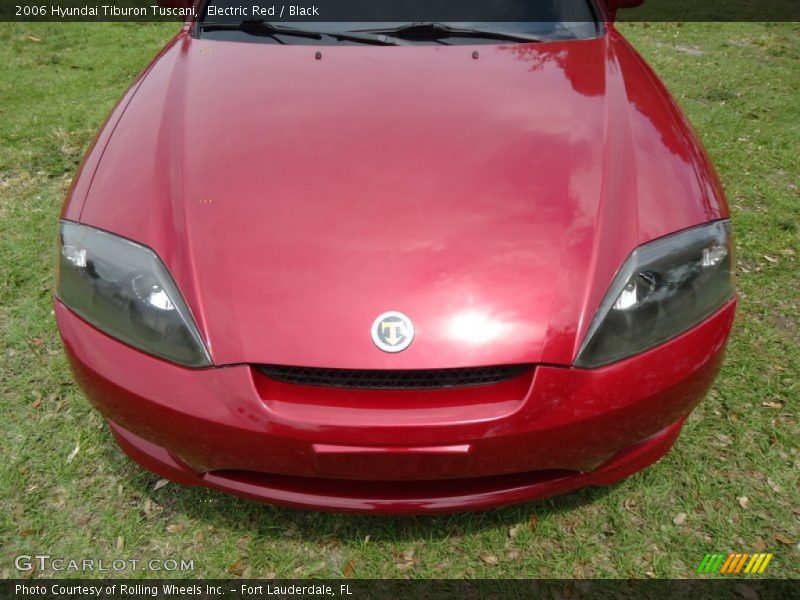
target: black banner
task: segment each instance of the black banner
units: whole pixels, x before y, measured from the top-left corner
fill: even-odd
[[[0,21],[36,22],[107,21],[175,21],[213,13],[213,20],[260,19],[269,21],[368,22],[418,22],[425,21],[466,23],[473,22],[573,22],[592,21],[599,17],[598,5],[619,0],[308,0],[289,3],[273,0],[204,0],[195,7],[190,0],[1,0],[0,5]],[[616,16],[617,21],[720,22],[800,22],[800,0],[644,0],[640,7],[619,9]]]
[[[88,580],[69,579],[3,580],[0,584],[0,598],[19,600],[154,600],[188,598],[204,600],[326,599],[356,600],[375,599],[388,600],[436,598],[464,600],[479,599],[504,599],[593,600],[598,599],[641,600],[728,600],[790,600],[798,597],[798,581],[739,578],[722,579],[672,580],[380,580]]]

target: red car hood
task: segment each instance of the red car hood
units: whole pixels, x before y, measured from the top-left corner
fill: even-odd
[[[715,182],[706,175],[702,155],[667,94],[623,39],[612,33],[599,39],[534,45],[374,47],[360,45],[317,48],[198,40],[181,33],[148,70],[110,138],[81,214],[81,220],[152,246],[174,274],[210,347],[215,364],[269,363],[350,368],[421,368],[529,362],[569,364],[612,277],[628,253],[641,242],[724,215]],[[417,337],[406,351],[389,355],[374,347],[369,329],[376,316],[388,310],[402,311],[414,321]]]

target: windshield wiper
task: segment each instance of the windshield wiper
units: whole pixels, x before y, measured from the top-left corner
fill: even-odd
[[[262,20],[244,20],[239,22],[201,22],[200,25],[204,31],[241,31],[253,35],[260,35],[270,37],[274,37],[278,35],[301,37],[312,39],[322,39],[321,34],[317,32],[279,26],[276,26],[269,22]]]
[[[492,39],[527,43],[542,42],[541,38],[529,34],[485,29],[452,27],[438,22],[417,22],[390,29],[377,29],[363,30],[363,33],[378,34],[412,40],[438,40],[450,37],[459,37]]]
[[[375,35],[366,33],[344,32],[325,32],[323,35],[329,36],[341,41],[350,41],[368,44],[381,45],[397,45],[397,43],[385,35]]]
[[[204,31],[241,31],[245,33],[275,38],[279,43],[283,43],[275,36],[290,36],[321,40],[324,35],[339,40],[378,45],[396,45],[396,43],[384,35],[380,35],[345,32],[320,32],[275,25],[270,22],[262,20],[244,20],[239,22],[201,22],[200,25]]]

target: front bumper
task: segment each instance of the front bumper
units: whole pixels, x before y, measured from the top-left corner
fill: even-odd
[[[698,326],[655,349],[608,366],[591,370],[542,366],[513,381],[479,389],[420,393],[409,403],[395,391],[350,393],[346,390],[322,390],[273,382],[246,365],[193,370],[167,363],[119,343],[93,328],[56,301],[56,318],[73,372],[92,403],[108,420],[123,451],[146,468],[180,483],[211,487],[247,497],[295,507],[354,512],[414,513],[468,510],[518,502],[568,491],[588,485],[608,484],[644,468],[662,456],[677,439],[683,420],[702,398],[718,371],[734,315],[733,301]]]

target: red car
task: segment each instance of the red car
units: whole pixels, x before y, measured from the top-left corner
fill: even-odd
[[[281,22],[212,14],[203,5],[133,84],[97,137],[74,182],[61,215],[55,315],[77,381],[130,457],[162,477],[287,506],[339,511],[410,513],[458,511],[506,504],[617,481],[653,463],[667,452],[719,370],[734,314],[731,235],[724,193],[700,142],[658,78],[613,26],[614,7],[587,0],[563,0],[571,18],[536,15],[512,22]],[[514,2],[533,11],[554,3]]]

